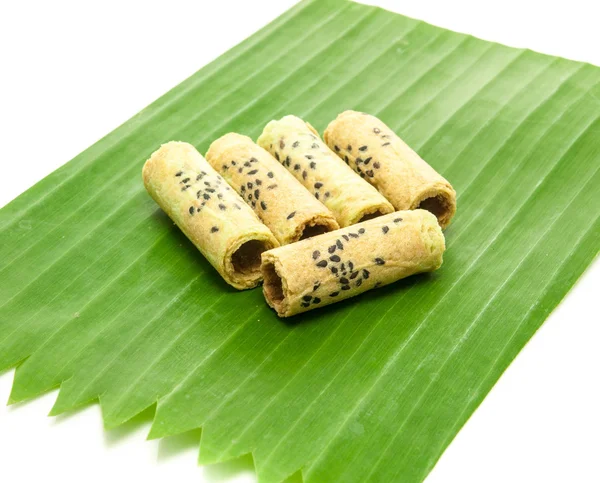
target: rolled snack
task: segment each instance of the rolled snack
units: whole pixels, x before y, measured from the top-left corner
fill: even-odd
[[[417,273],[435,270],[441,266],[445,243],[444,237],[435,216],[426,210],[414,210],[393,213],[352,226],[262,253],[263,290],[266,301],[283,318],[339,301],[380,286],[388,284]]]
[[[320,201],[333,213],[339,225],[343,227],[392,212],[393,207],[377,190],[361,179],[332,152],[319,137],[315,129],[298,117],[289,115],[278,121],[272,121],[267,124],[257,142],[262,147],[268,151],[280,162]]]
[[[161,146],[146,162],[143,168],[144,185],[152,197],[221,275],[226,282],[239,290],[257,286],[261,279],[260,264],[262,252],[278,246],[278,242],[270,231],[255,214],[208,163],[192,145],[182,142],[170,142]]]
[[[302,185],[265,150],[254,143],[249,137],[234,133],[228,133],[212,143],[206,155],[206,159],[247,202],[283,246],[299,240],[338,229],[339,226],[331,212],[311,195]]]
[[[449,224],[456,211],[456,194],[450,183],[439,174],[405,143],[386,125],[376,117],[356,111],[345,111],[329,124],[324,133],[324,140],[348,165],[379,190],[392,204],[396,210],[404,210],[421,208],[434,213],[443,229]]]

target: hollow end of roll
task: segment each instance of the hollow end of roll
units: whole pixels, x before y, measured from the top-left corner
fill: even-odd
[[[283,280],[277,272],[274,263],[265,260],[261,268],[264,281],[263,286],[263,293],[268,304],[276,311],[279,316],[285,316],[286,308],[285,303],[284,305],[285,296],[283,284]]]
[[[384,215],[385,213],[380,210],[376,210],[375,212],[366,214],[361,217],[358,221],[357,223],[358,223],[376,218]]]
[[[455,197],[449,193],[441,192],[426,194],[416,201],[412,209],[422,209],[428,211],[436,216],[439,224],[442,228],[446,228],[454,215],[456,210],[456,206]]]
[[[310,226],[305,226],[302,230],[299,240],[303,240],[309,238],[322,234],[329,232],[332,229],[328,225],[322,224],[317,224]]]
[[[232,254],[231,260],[235,272],[243,276],[255,273],[259,273],[261,261],[261,254],[269,248],[264,241],[256,240],[251,240],[244,243]]]

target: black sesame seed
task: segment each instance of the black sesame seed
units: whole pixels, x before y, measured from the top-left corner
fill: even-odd
[[[325,198],[331,197],[330,196],[330,192],[325,192],[325,195],[324,193]]]
[[[349,282],[347,278],[343,277],[339,279],[339,280],[341,284],[348,284]]]
[[[234,160],[231,161],[232,166],[236,166],[236,161]]]
[[[370,273],[367,269],[363,269],[363,277],[364,279],[368,279],[370,275]]]
[[[260,196],[260,192],[259,189],[257,189],[254,191],[254,195],[257,200]]]
[[[374,285],[374,288],[377,288],[383,284],[381,283],[383,282],[379,281]]]
[[[330,267],[330,269],[333,274],[337,274],[338,273],[338,269],[334,266]]]
[[[343,274],[345,274],[346,270],[345,269],[345,265],[343,262],[340,267],[340,270],[341,268]]]
[[[247,197],[249,201],[253,199],[253,196],[250,192]]]
[[[359,157],[358,156],[355,160],[355,162],[357,165],[363,162],[363,159]]]
[[[202,192],[200,189],[196,194],[197,198],[199,199],[202,193]]]
[[[372,157],[369,157],[365,159],[364,162],[365,165],[368,165],[372,159]]]
[[[196,177],[196,181],[198,181],[202,179],[204,175],[202,174],[198,174]]]
[[[251,165],[249,161],[245,161],[247,162],[244,162],[244,166],[249,168],[250,166],[251,168]]]
[[[347,151],[351,152],[352,150],[352,146],[350,145],[347,146]]]
[[[217,196],[217,198],[221,200],[223,199],[223,195],[222,193],[218,193]]]
[[[360,236],[357,234],[353,233],[349,233],[349,236],[353,238],[357,238]]]
[[[213,226],[211,229],[211,233],[214,233],[219,231],[219,228],[217,226]]]
[[[311,169],[316,169],[316,164],[313,160],[309,165]]]
[[[205,194],[204,192],[203,197],[205,200],[209,200],[210,199],[210,195],[206,193]]]
[[[343,250],[343,246],[342,242],[338,239],[337,241],[336,239],[336,245],[339,250]]]
[[[251,157],[253,158],[250,158],[250,162],[253,163],[259,162],[258,161],[255,157]]]
[[[332,254],[334,253],[337,247],[336,245],[333,245],[329,247],[328,250],[329,253]]]
[[[401,218],[397,218],[393,220],[395,224],[396,223],[399,223],[403,221],[403,219]]]
[[[365,177],[365,174],[362,172],[359,173],[362,179],[363,178]]]
[[[339,295],[339,292],[333,292],[328,295],[331,297],[335,297]]]
[[[315,261],[318,257],[319,259],[320,253],[318,250],[315,250],[312,255],[313,259],[315,259]],[[288,219],[292,217],[290,216],[288,216]],[[295,212],[294,213],[295,215]]]
[[[267,210],[267,206],[265,202],[263,201],[261,201],[260,206],[261,204],[261,208],[264,210]]]
[[[315,192],[315,197],[318,201],[320,197],[320,194],[317,192],[316,194]]]
[[[320,146],[316,143],[313,143],[311,146],[312,149],[318,149],[319,147]]]
[[[315,297],[313,300],[313,304],[319,304],[321,301],[322,300],[318,297]]]
[[[303,171],[302,174],[303,179],[306,180],[307,176],[307,171]]]
[[[211,183],[209,181],[205,181],[204,184],[205,186],[210,187]]]
[[[296,171],[300,170],[300,166],[301,168],[300,164],[295,164],[293,168]]]
[[[350,288],[350,286],[348,285],[344,285],[340,288],[343,290],[349,290]]]
[[[257,173],[258,171],[258,169],[254,169],[250,171],[249,170],[248,175],[253,175]]]
[[[339,152],[340,150],[339,146],[335,145],[334,148],[336,152]]]
[[[369,148],[365,145],[360,147],[359,146],[359,151],[363,152],[367,150]]]
[[[360,228],[358,231],[359,234],[363,234],[365,233],[365,229],[364,228]]]
[[[243,172],[243,168],[241,166],[238,170],[239,173],[242,173]]]
[[[222,165],[222,170],[225,171],[229,169],[229,166],[227,165]]]
[[[223,211],[227,210],[226,209],[226,206],[225,205],[221,203],[221,204],[218,205],[219,209]]]
[[[193,215],[194,213],[194,206],[190,206],[189,211],[190,215]]]
[[[349,271],[350,270],[352,271],[354,267],[354,265],[352,261],[349,261],[348,264]]]
[[[382,131],[379,128],[375,127],[374,129],[373,127],[373,132],[376,134],[378,134]]]
[[[204,190],[210,193],[215,193],[215,189],[211,188],[207,188]]]
[[[269,178],[273,178],[274,176],[273,172],[268,172],[267,175]]]
[[[238,209],[239,210],[241,210],[241,206],[236,203],[234,203],[234,207]]]
[[[254,209],[256,206],[256,201],[252,201],[251,204],[251,205]]]
[[[240,190],[243,194],[246,190],[246,187],[243,183],[240,188]]]
[[[363,280],[362,279],[358,279],[356,282],[355,286],[356,284],[356,288],[357,287],[361,286]]]
[[[286,159],[285,159],[283,164],[288,167],[290,166],[291,162],[291,160],[289,156],[287,156]]]
[[[275,152],[275,158],[278,160],[276,161],[280,161],[280,157],[278,152]]]
[[[347,235],[343,234],[342,237],[343,238],[347,241],[349,241],[349,237]]]
[[[191,180],[190,179],[189,177],[184,179],[180,182],[183,183],[187,183]]]
[[[388,139],[391,137],[389,134],[384,134],[386,135],[382,135],[381,138]]]
[[[329,259],[333,262],[340,262],[341,259],[340,258],[338,255],[332,255]]]
[[[314,157],[311,155],[305,155],[305,157],[309,160],[313,159]]]
[[[203,205],[204,206],[203,204],[200,208],[199,206],[196,210],[198,213],[201,212],[202,208]]]
[[[249,182],[247,184],[248,189],[252,189],[253,187],[253,183]]]
[[[255,181],[255,183],[257,186],[261,186],[262,185],[262,181],[261,180],[257,178]]]
[[[292,212],[287,216],[287,218],[288,220],[294,217],[296,213],[296,211]]]
[[[317,263],[318,268],[319,267],[325,267],[327,266],[327,262],[326,260],[322,260]]]
[[[383,226],[382,229],[383,233],[386,234],[389,232],[389,227],[387,226]]]
[[[369,170],[365,172],[367,173],[366,174],[370,177],[374,177],[374,172],[373,170]]]
[[[281,139],[279,144],[280,148],[280,149],[284,149],[285,148],[285,144],[283,140],[284,139]]]
[[[312,296],[308,295],[304,295],[302,298],[302,300],[306,301],[310,301],[312,300]]]
[[[309,307],[310,305],[310,303],[304,302],[302,302],[301,305],[303,307]]]
[[[321,284],[322,283],[318,281],[316,282],[315,283],[313,287],[313,292],[317,290],[320,286]]]
[[[378,162],[374,162],[373,166],[375,169],[379,169],[380,167],[380,163]]]
[[[377,265],[384,265],[385,263],[384,259],[377,257],[379,258],[375,258],[375,260],[374,260]]]
[[[316,189],[320,189],[323,185],[323,183],[319,182],[318,182],[314,184],[314,188]]]
[[[292,145],[293,148],[295,148],[299,146],[299,141],[295,141]]]
[[[357,277],[359,273],[358,271],[354,271],[356,272],[352,272],[350,276],[350,279],[353,279]]]
[[[344,160],[347,164],[349,163],[349,159],[347,155],[344,156]]]
[[[183,171],[180,171],[175,174],[176,177],[180,177],[183,173]]]
[[[382,148],[383,147],[387,146],[391,144],[390,142],[385,142],[387,143],[382,144]]]
[[[278,185],[276,184],[272,184],[267,187],[268,190],[272,190],[276,188],[277,188]]]

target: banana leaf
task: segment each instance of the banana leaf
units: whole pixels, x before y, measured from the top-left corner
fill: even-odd
[[[10,402],[25,400],[61,386],[51,414],[56,415],[98,399],[106,427],[115,427],[157,403],[150,437],[158,438],[202,427],[199,463],[214,463],[252,452],[260,482],[280,481],[300,470],[305,481],[422,481],[501,374],[597,255],[600,245],[600,68],[488,42],[379,9],[342,0],[306,0],[201,70],[0,210],[0,368],[17,367]],[[433,275],[422,275],[283,322],[265,305],[260,289],[240,292],[230,289],[145,193],[140,178],[142,163],[159,144],[173,139],[190,141],[203,153],[215,137],[232,130],[256,137],[267,121],[293,112],[322,130],[341,111],[352,108],[378,115],[452,183],[458,194],[459,211],[446,234],[448,247],[443,268]]]

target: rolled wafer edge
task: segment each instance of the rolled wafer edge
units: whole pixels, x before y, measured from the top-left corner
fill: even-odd
[[[191,144],[173,141],[164,144],[145,162],[142,173],[145,187],[149,194],[218,272],[226,282],[237,289],[245,289],[257,286],[262,279],[260,265],[262,252],[278,246],[278,242],[270,231],[253,212]]]
[[[414,274],[435,271],[442,265],[445,241],[441,228],[435,216],[427,210],[418,209],[409,211],[400,211],[292,244],[267,251],[262,254],[263,292],[266,301],[280,317],[288,317],[349,298],[374,288],[389,284]]]
[[[241,196],[240,187],[244,187],[246,194],[252,194],[252,190],[245,190],[245,184],[249,181],[253,181],[257,176],[247,179],[246,173],[263,170],[269,171],[269,178],[264,178],[265,171],[258,174],[263,176],[261,193],[263,197],[268,197],[264,206],[258,200],[254,200],[254,210],[282,245],[291,243],[340,228],[332,213],[307,190],[266,150],[254,143],[250,137],[235,133],[228,133],[213,141],[206,154],[206,159],[213,168],[218,171]],[[248,166],[243,165],[249,160],[256,161]],[[268,206],[268,211],[262,208]],[[237,163],[231,166],[232,161]]]
[[[373,157],[370,170],[362,167],[362,176],[379,190],[392,204],[396,210],[416,209],[421,208],[434,214],[443,229],[447,227],[456,213],[456,193],[449,182],[436,171],[413,150],[395,133],[379,119],[366,113],[348,110],[341,113],[328,126],[324,132],[323,139],[338,156],[350,158],[350,166],[360,174],[361,168],[356,161],[360,155],[364,158]],[[376,161],[382,167],[381,175],[384,179],[378,178],[378,170],[372,168]],[[368,154],[357,151],[360,146],[369,146]],[[349,152],[346,146],[354,145],[354,150]]]

